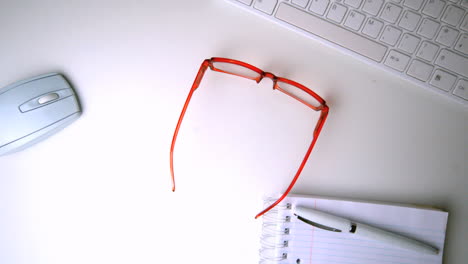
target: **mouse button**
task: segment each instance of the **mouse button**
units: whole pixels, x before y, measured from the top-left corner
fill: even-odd
[[[5,87],[0,88],[0,95],[5,92],[9,91],[9,90],[17,88],[19,86],[21,86],[30,82],[32,82],[42,79],[59,75],[60,77],[60,74],[56,73],[48,73],[50,74],[45,74],[27,79],[21,80],[8,85]],[[67,85],[68,86],[69,86],[68,82]]]
[[[63,99],[70,96],[74,95],[74,93],[72,89],[61,89],[63,90],[54,91],[44,94],[43,94],[28,101],[24,103],[19,106],[19,110],[23,113],[30,111],[35,109],[55,102]]]
[[[63,119],[80,111],[79,107],[76,100],[72,95],[63,99],[36,109],[33,111],[22,113],[16,110],[16,113],[8,116],[0,116],[0,122],[6,121],[5,126],[0,126],[0,146],[14,141],[20,138],[24,137],[51,125]]]
[[[13,141],[17,139],[17,135],[16,124],[17,126],[19,120],[18,119],[19,111],[17,111],[17,108],[9,107],[1,107],[3,106],[1,100],[0,102],[0,147]]]
[[[24,103],[24,102],[35,98],[42,95],[58,90],[71,88],[69,84],[66,81],[63,76],[56,74],[57,75],[48,76],[40,78],[35,79],[18,86],[13,89],[16,93],[22,99],[20,103]]]
[[[52,102],[53,101],[59,98],[59,95],[56,93],[51,93],[44,95],[38,98],[37,102],[41,105]]]
[[[26,107],[26,110],[22,111],[31,110],[37,106],[33,102],[33,100],[42,95],[44,95],[54,91],[72,89],[61,75],[53,75],[40,78],[33,79],[28,82],[17,82],[21,84],[14,84],[9,86],[10,88],[2,90],[0,94],[0,115],[4,115],[10,112],[10,110],[18,112],[18,107],[25,104],[22,108]],[[73,91],[65,91],[62,93],[57,93],[64,97],[68,94],[73,94]]]
[[[19,96],[13,91],[15,90],[10,90],[1,94],[0,95],[0,115],[4,115],[4,112],[8,110],[9,109],[14,109],[19,104],[17,103],[21,103],[21,98],[17,97]]]
[[[60,96],[56,93],[48,93],[32,99],[24,103],[19,106],[19,110],[23,113],[30,111],[45,105],[48,103],[52,103],[52,101],[57,100]]]
[[[70,124],[80,117],[81,112],[77,112],[62,119],[49,126],[43,128],[19,139],[2,146],[0,144],[0,156],[20,151],[41,141],[47,138]]]
[[[74,95],[75,95],[75,94],[72,88],[68,88],[70,89],[65,89],[54,91],[54,92],[58,94],[61,99]]]

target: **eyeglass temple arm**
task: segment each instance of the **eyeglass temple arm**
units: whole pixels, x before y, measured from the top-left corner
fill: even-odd
[[[295,184],[299,177],[307,161],[316,142],[327,117],[329,109],[327,105],[325,103],[321,112],[321,115],[315,128],[314,131],[313,139],[304,157],[302,162],[299,167],[292,181],[286,190],[282,195],[282,196],[269,206],[255,216],[255,220],[256,219],[264,214],[273,208],[283,200],[289,193]]]
[[[174,148],[180,127],[186,111],[192,96],[194,92],[198,87],[203,77],[205,72],[208,68],[210,65],[210,60],[206,59],[208,60],[204,60],[200,67],[196,77],[188,95],[184,105],[177,124],[173,137],[170,152],[170,167],[172,183],[172,190],[174,193],[175,189],[175,180],[174,173],[173,158]]]

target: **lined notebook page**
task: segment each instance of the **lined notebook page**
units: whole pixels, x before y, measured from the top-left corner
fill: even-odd
[[[291,222],[282,224],[280,229],[289,228],[289,234],[281,238],[288,241],[288,246],[278,250],[278,256],[287,253],[287,258],[279,263],[319,264],[323,263],[332,264],[366,264],[370,263],[393,264],[438,264],[442,263],[443,251],[448,213],[436,209],[409,207],[404,206],[372,203],[291,196],[286,199],[285,203],[291,203],[293,208],[297,205],[309,207],[353,220],[362,223],[374,226],[418,240],[438,248],[440,252],[437,256],[404,250],[381,242],[359,237],[353,234],[332,232],[311,226],[297,219],[293,214],[293,209],[287,209],[279,210],[280,217],[290,216]]]

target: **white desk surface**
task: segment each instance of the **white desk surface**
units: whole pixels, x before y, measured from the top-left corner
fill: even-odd
[[[79,94],[84,111],[80,119],[53,137],[27,150],[0,158],[0,262],[5,264],[20,263],[77,264],[90,263],[256,263],[258,257],[260,221],[253,216],[262,208],[261,196],[271,193],[280,193],[287,185],[305,150],[311,131],[310,110],[284,99],[271,90],[271,81],[266,80],[250,89],[224,89],[220,83],[238,84],[236,78],[224,79],[208,71],[207,80],[221,85],[197,90],[182,130],[176,150],[177,192],[170,192],[169,149],[173,131],[182,106],[200,64],[205,58],[220,56],[243,60],[263,69],[305,84],[326,99],[330,107],[330,115],[315,149],[293,192],[435,206],[450,211],[444,263],[463,263],[467,258],[468,230],[466,226],[468,215],[468,109],[434,93],[415,86],[237,8],[224,1],[89,0],[75,1],[0,0],[0,88],[22,79],[49,72],[60,72],[67,76]]]

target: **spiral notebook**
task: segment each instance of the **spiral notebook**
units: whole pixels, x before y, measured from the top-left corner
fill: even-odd
[[[290,195],[280,204],[275,209],[264,215],[261,239],[260,263],[305,264],[368,264],[372,263],[387,264],[440,264],[442,261],[448,213],[434,208],[381,203],[356,201],[310,196]],[[423,254],[402,249],[380,242],[358,237],[353,234],[332,232],[311,226],[297,219],[293,214],[293,208],[297,205],[314,208],[335,215],[380,228],[412,238],[433,246],[439,249],[439,255]],[[264,203],[269,203],[272,199],[266,199]]]

